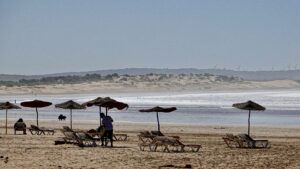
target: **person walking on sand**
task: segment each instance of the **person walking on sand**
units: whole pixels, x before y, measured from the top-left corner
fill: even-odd
[[[113,119],[109,116],[105,116],[105,114],[103,113],[101,113],[100,116],[102,119],[102,123],[105,129],[105,131],[102,137],[101,138],[101,146],[104,146],[104,140],[108,138],[110,140],[111,146],[112,148],[113,146],[113,123],[112,125]]]

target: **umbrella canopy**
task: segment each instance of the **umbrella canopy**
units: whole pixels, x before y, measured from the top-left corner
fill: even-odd
[[[107,116],[108,109],[118,108],[116,109],[121,110],[125,108],[127,108],[129,107],[128,104],[121,102],[115,100],[110,98],[111,97],[107,97],[101,98],[103,97],[97,97],[96,99],[89,101],[83,104],[84,105],[88,106],[89,107],[94,106],[98,106],[99,108],[99,117],[101,113],[101,107],[107,108],[106,109],[106,114]],[[101,125],[101,116],[100,118],[100,127]]]
[[[0,103],[0,110],[6,109],[6,123],[5,127],[6,129],[5,133],[7,134],[7,117],[8,109],[22,109],[20,107],[16,105],[9,102],[3,102],[5,103]]]
[[[232,105],[233,107],[244,110],[248,110],[249,111],[248,120],[248,135],[250,135],[250,120],[251,110],[260,111],[264,111],[266,108],[250,100],[249,101],[241,103],[237,103]]]
[[[108,100],[111,98],[107,97],[102,98],[104,97],[97,97],[97,98],[82,104],[84,106],[90,107],[95,105],[99,107],[99,110],[100,124],[101,127],[101,115],[100,117],[101,111],[101,106],[96,104],[100,104],[102,103],[106,100]]]
[[[34,101],[29,101],[21,102],[21,105],[24,107],[36,108],[37,118],[37,126],[39,126],[38,123],[38,112],[37,108],[47,107],[48,106],[52,105],[52,103],[50,102],[39,100],[32,100]]]
[[[150,109],[142,109],[138,111],[143,112],[156,112],[157,118],[158,127],[158,131],[160,131],[160,126],[158,112],[160,112],[167,113],[172,112],[178,109],[175,107],[165,108],[157,106],[155,107],[154,107]]]
[[[119,110],[123,110],[124,108],[128,109],[129,105],[128,107],[128,104],[114,100],[115,99],[107,99],[105,100],[101,103],[95,104],[95,105],[107,108],[107,109],[111,109],[115,108]],[[107,116],[107,111],[106,114]]]
[[[58,104],[55,105],[56,108],[69,109],[70,109],[70,127],[72,130],[72,110],[75,109],[85,109],[85,106],[73,101],[74,100],[71,100]]]
[[[100,104],[106,101],[112,99],[109,97],[98,97],[92,100],[82,104],[83,105],[89,107],[99,104]]]

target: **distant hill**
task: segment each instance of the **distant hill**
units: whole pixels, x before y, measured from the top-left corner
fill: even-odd
[[[40,75],[32,75],[28,76],[24,75],[14,75],[0,74],[0,81],[17,81],[23,79],[39,79],[43,77],[48,77],[67,76],[74,75],[79,76],[83,76],[87,74],[100,74],[104,76],[110,74],[116,73],[120,75],[126,75],[124,74],[133,75],[143,75],[152,73],[159,74],[172,74],[176,75],[181,74],[203,74],[207,73],[215,75],[230,76],[238,77],[246,80],[259,81],[282,80],[300,80],[300,70],[275,71],[239,71],[223,69],[197,69],[193,68],[173,69],[165,69],[143,68],[127,68],[125,69],[120,69],[102,70],[82,72],[72,72],[52,74]]]

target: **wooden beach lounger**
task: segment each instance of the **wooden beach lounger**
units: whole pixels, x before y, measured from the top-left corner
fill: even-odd
[[[159,149],[160,149],[164,152],[198,152],[202,146],[197,144],[184,144],[178,139],[174,137],[162,136],[152,136],[140,134],[139,136],[138,134],[139,139],[139,143],[138,145],[140,149],[140,150],[145,151],[143,150],[149,149],[149,151],[156,151]]]
[[[80,130],[82,131],[80,132],[84,132],[89,135],[95,139],[96,139],[100,140],[101,136],[105,133],[103,132],[97,132],[96,130],[92,131],[91,130],[87,131]],[[128,135],[126,134],[113,134],[113,137],[114,141],[126,141],[128,137]],[[67,131],[76,132],[67,126],[63,126],[63,130],[66,131]]]
[[[183,143],[179,140],[173,137],[163,136],[156,136],[151,144],[154,144],[153,149],[151,150],[156,151],[159,146],[160,146],[165,153],[165,151],[170,152],[198,152],[202,146],[197,144],[185,144]]]
[[[113,134],[113,137],[114,141],[127,141],[128,135],[126,134]]]
[[[222,138],[226,144],[229,148],[242,148],[243,146],[243,141],[237,136],[232,135],[234,134],[226,134],[226,136],[222,137]]]
[[[255,140],[252,138],[247,134],[240,134],[237,136],[241,139],[239,140],[242,140],[244,145],[243,146],[243,147],[248,148],[269,148],[270,146],[270,144],[268,140]]]
[[[268,140],[256,140],[252,139],[249,135],[245,134],[242,134],[235,136],[232,134],[226,134],[223,138],[224,141],[229,148],[269,148],[270,146],[270,144]]]
[[[32,124],[30,128],[28,128],[31,134],[34,135],[43,135],[41,134],[48,135],[54,135],[55,132],[54,129],[44,128],[45,127],[40,127],[33,125]]]
[[[62,134],[63,133],[65,137],[61,138],[65,141],[63,142],[69,144],[74,144],[79,146],[82,147],[93,147],[97,146],[96,141],[96,140],[89,135],[83,132],[78,132],[66,131],[62,130]]]

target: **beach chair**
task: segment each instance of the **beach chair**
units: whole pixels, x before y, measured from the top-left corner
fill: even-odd
[[[75,131],[70,128],[71,127],[65,126],[63,126],[63,130],[69,132],[73,132]]]
[[[138,134],[139,141],[144,142],[142,143],[147,143],[152,142],[153,138],[157,136],[165,136],[164,134],[159,131],[150,131],[152,132],[147,131],[143,131]],[[167,137],[172,137],[179,140],[181,138],[178,136],[169,136]]]
[[[55,132],[54,129],[44,128],[46,127],[40,127],[33,125],[32,124],[30,128],[28,128],[31,134],[34,135],[43,135],[41,134],[48,135],[54,135]]]
[[[153,149],[151,146],[151,150],[156,151],[158,147],[161,147],[162,151],[164,152],[168,151],[166,152],[199,152],[199,151],[202,146],[198,144],[185,144],[183,143],[179,140],[173,137],[163,136],[156,136],[151,144],[153,144]]]
[[[238,136],[234,136],[233,134],[227,134],[223,137],[222,138],[226,144],[229,148],[242,148],[244,143],[243,142]]]
[[[75,132],[75,134],[77,137],[77,141],[79,146],[81,146],[88,147],[86,146],[95,147],[97,146],[96,142],[97,140],[92,137],[88,134],[84,132]]]
[[[152,151],[159,146],[161,142],[159,142],[155,143],[153,140],[155,137],[160,136],[166,136],[159,131],[142,131],[137,135],[139,140],[138,145],[140,149],[141,150],[143,151],[148,148],[151,152]],[[178,140],[181,138],[178,136],[168,136],[170,137]]]
[[[76,135],[75,136],[75,132],[61,130],[64,135],[65,136],[61,138],[64,140],[64,143],[71,144],[78,144],[78,139]]]
[[[147,147],[151,152],[153,144],[152,143],[155,136],[156,138],[156,136],[152,134],[148,131],[144,131],[140,132],[137,136],[138,136],[138,145],[141,151],[144,151]]]
[[[96,142],[95,142],[96,140],[89,135],[83,132],[76,132],[61,130],[64,135],[64,137],[62,138],[64,141],[64,143],[70,144],[74,144],[79,146],[82,147],[93,147],[97,146]]]
[[[113,137],[114,141],[127,141],[128,135],[126,134],[113,134]]]
[[[178,136],[170,135],[166,135],[162,133],[160,132],[162,131],[151,131],[151,134],[155,136],[166,136],[175,138],[179,140],[181,138]]]
[[[269,148],[270,146],[270,144],[268,140],[255,140],[252,138],[247,134],[239,134],[238,137],[241,138],[239,139],[243,141],[243,147],[246,148]]]

